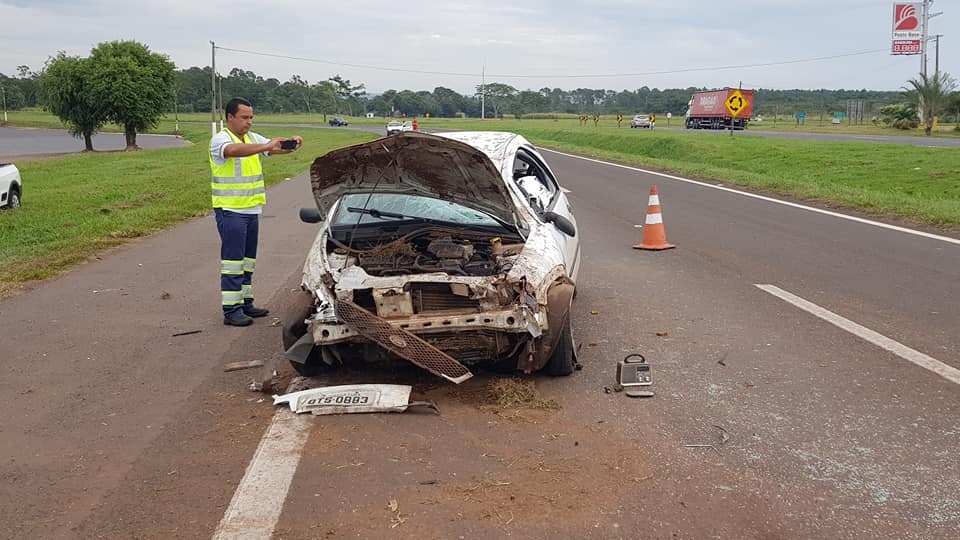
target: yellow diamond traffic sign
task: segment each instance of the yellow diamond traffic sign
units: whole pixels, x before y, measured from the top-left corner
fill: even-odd
[[[745,98],[739,90],[735,90],[728,98],[725,102],[726,107],[733,117],[737,117],[747,105]]]

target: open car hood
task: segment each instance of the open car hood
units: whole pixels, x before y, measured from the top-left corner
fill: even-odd
[[[311,185],[317,205],[322,215],[326,215],[341,196],[354,193],[384,193],[417,195],[454,202],[463,206],[484,212],[507,223],[516,223],[516,210],[499,171],[483,152],[464,143],[451,139],[419,132],[405,132],[357,145],[334,150],[316,159],[310,169]]]

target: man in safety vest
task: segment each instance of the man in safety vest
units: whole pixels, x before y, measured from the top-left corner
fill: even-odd
[[[255,265],[258,240],[259,217],[266,202],[266,193],[261,163],[261,156],[290,153],[302,145],[302,137],[268,139],[251,131],[253,112],[251,103],[241,98],[233,98],[225,106],[227,128],[212,137],[208,156],[211,169],[212,204],[221,241],[221,269],[220,274],[222,307],[225,325],[244,326],[252,324],[254,317],[262,317],[268,314],[268,309],[254,306],[251,283]]]

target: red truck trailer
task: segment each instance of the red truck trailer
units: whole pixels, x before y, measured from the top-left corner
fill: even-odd
[[[685,123],[686,129],[745,129],[751,116],[754,97],[754,90],[728,88],[723,90],[694,93],[688,105]]]

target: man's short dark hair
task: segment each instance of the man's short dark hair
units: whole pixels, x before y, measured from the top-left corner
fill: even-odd
[[[224,108],[227,116],[233,115],[235,116],[239,110],[239,106],[242,105],[252,108],[252,104],[247,100],[240,97],[236,97],[227,102]]]

